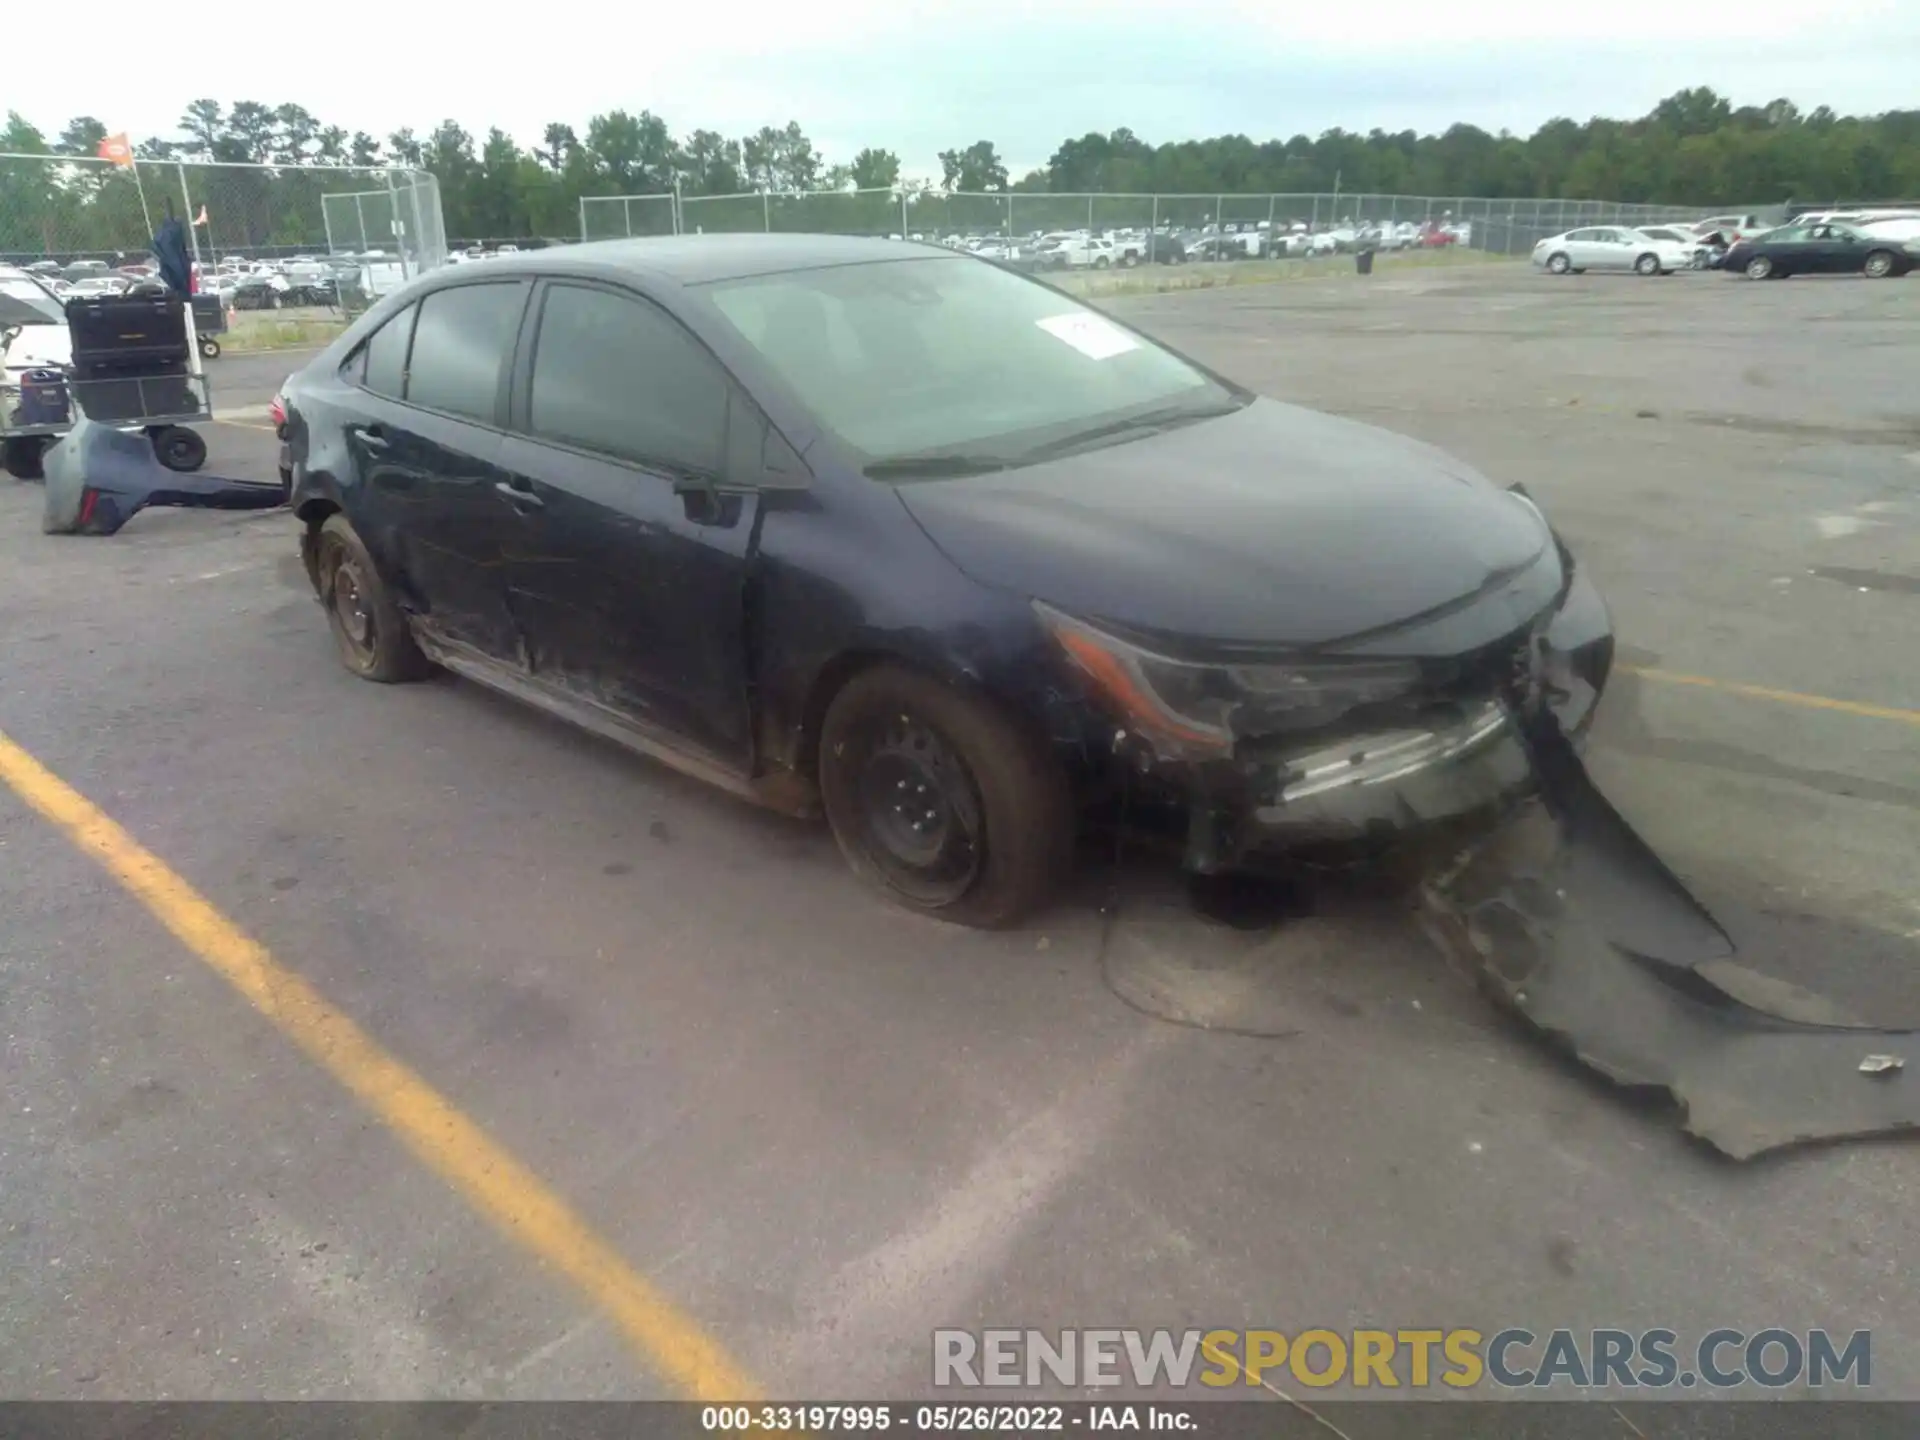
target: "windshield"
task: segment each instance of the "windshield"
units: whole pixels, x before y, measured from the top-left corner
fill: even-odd
[[[36,281],[23,277],[0,278],[0,323],[32,323],[36,321],[65,324],[65,313],[62,304]]]
[[[1158,426],[1237,408],[1243,399],[1188,363],[1053,290],[979,260],[958,257],[854,265],[760,276],[713,285],[713,305],[794,391],[824,426],[869,463],[966,453],[988,466],[1019,463],[1062,451],[1076,436],[1126,439],[1124,422],[1138,414]],[[904,478],[912,467],[895,464],[890,472]],[[925,473],[955,473],[949,465]]]

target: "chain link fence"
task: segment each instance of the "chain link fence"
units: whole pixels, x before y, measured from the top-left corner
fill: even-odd
[[[446,263],[447,247],[438,183],[431,174],[417,170],[351,167],[238,165],[176,161],[141,161],[128,167],[88,157],[0,154],[0,261],[16,264],[99,261],[111,266],[145,259],[154,231],[171,215],[187,221],[193,253],[205,268],[228,256],[267,262],[324,254],[364,256],[373,251],[409,276]]]
[[[1059,231],[1203,231],[1214,227],[1328,230],[1357,226],[1454,226],[1464,244],[1496,254],[1525,255],[1538,240],[1580,226],[1690,223],[1708,213],[1704,207],[1640,205],[1588,200],[1416,196],[1338,192],[1274,194],[1077,194],[862,190],[811,192],[752,192],[715,196],[647,195],[590,197],[581,201],[581,234],[588,240],[644,235],[777,231],[906,236],[923,239],[1000,235],[1022,237]]]

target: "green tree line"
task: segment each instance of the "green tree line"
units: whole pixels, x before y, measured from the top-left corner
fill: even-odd
[[[316,244],[322,192],[370,188],[369,176],[329,175],[319,167],[392,165],[426,169],[439,181],[448,236],[456,238],[577,237],[583,197],[672,194],[694,199],[752,192],[895,191],[908,197],[908,223],[980,225],[1005,212],[997,205],[963,207],[947,197],[976,193],[1244,195],[1323,192],[1602,200],[1702,207],[1841,199],[1920,198],[1920,109],[1844,117],[1823,106],[1804,113],[1789,100],[1739,107],[1709,88],[1672,94],[1639,119],[1552,119],[1525,137],[1459,123],[1438,134],[1341,131],[1258,141],[1241,134],[1152,143],[1125,129],[1063,140],[1044,166],[1015,178],[990,139],[941,151],[938,182],[903,181],[899,155],[875,146],[830,163],[796,121],[737,138],[701,128],[679,137],[652,111],[613,110],[590,118],[583,129],[554,121],[530,149],[497,127],[479,137],[450,119],[423,135],[404,128],[383,138],[325,123],[301,106],[199,99],[186,106],[174,136],[139,138],[138,158],[272,166],[272,170],[220,172],[185,199],[216,209],[234,244]],[[125,175],[89,167],[59,179],[50,167],[0,161],[0,251],[48,249],[55,230],[69,249],[107,229],[121,245],[138,242],[137,198]],[[0,151],[91,157],[108,127],[82,115],[51,136],[9,111]],[[886,229],[900,213],[899,201],[876,195],[833,217],[864,229]],[[754,200],[731,220],[718,204],[688,207],[689,225],[702,213],[730,228],[773,222],[771,209]],[[827,224],[805,207],[787,206],[781,225]]]

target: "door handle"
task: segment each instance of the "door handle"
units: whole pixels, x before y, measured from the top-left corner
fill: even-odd
[[[499,481],[495,486],[496,491],[507,498],[516,508],[523,511],[535,510],[544,507],[544,500],[533,490],[519,486],[510,481]]]
[[[366,426],[360,433],[361,440],[367,449],[378,452],[388,450],[389,442],[384,432],[378,424]]]

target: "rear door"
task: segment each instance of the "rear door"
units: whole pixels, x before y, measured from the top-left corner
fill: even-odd
[[[530,287],[524,279],[435,288],[409,309],[412,321],[399,398],[381,400],[350,441],[362,459],[370,496],[397,556],[404,587],[432,638],[468,647],[501,662],[520,663],[520,644],[508,611],[500,567],[505,518],[493,489],[508,479],[498,464],[509,362]],[[390,385],[387,357],[368,348],[368,375]]]
[[[503,509],[516,518],[505,561],[510,604],[525,634],[534,677],[668,735],[743,774],[751,760],[745,617],[746,574],[760,499],[755,485],[768,431],[757,410],[708,350],[667,311],[626,289],[584,281],[552,280],[542,285],[531,347],[515,370],[513,435],[502,457],[513,475]]]

